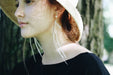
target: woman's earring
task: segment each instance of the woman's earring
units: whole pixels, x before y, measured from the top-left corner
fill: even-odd
[[[56,15],[55,18],[55,24],[54,22],[55,25],[53,26],[57,27],[61,28],[61,27],[57,22],[58,15]]]
[[[37,40],[38,39],[34,38],[34,41],[36,48],[42,58],[42,51],[43,53],[42,49],[43,50],[40,44]]]
[[[32,38],[29,39],[31,49],[32,51],[33,56],[35,63],[36,61],[36,60],[34,52],[31,41]]]
[[[57,49],[58,49],[58,51],[59,54],[65,63],[68,65],[68,64],[65,59],[66,57],[63,51],[59,49],[58,48],[60,47],[60,40],[59,42],[58,37],[57,28],[56,27],[62,28],[61,27],[56,21],[56,19],[53,27],[53,38],[54,44],[56,48]],[[55,18],[57,19],[58,17],[56,14]]]
[[[55,18],[57,19],[58,16],[56,14]]]

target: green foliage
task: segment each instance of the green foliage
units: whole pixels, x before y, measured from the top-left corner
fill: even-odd
[[[107,25],[108,24],[104,25],[104,46],[105,48],[109,53],[113,51],[113,38],[110,37],[107,31]]]

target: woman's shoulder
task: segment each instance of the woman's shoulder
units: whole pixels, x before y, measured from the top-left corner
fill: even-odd
[[[76,69],[82,72],[84,72],[84,75],[110,75],[108,71],[104,65],[100,58],[93,53],[92,53],[84,52],[86,53],[82,53],[71,59],[66,62],[70,65],[68,66],[71,66],[72,69],[78,68]]]
[[[69,44],[71,45],[64,46],[64,51],[67,56],[68,56],[68,60],[66,61],[71,65],[69,66],[75,67],[73,66],[78,67],[83,67],[79,69],[81,69],[90,70],[87,72],[92,74],[91,75],[93,74],[90,72],[97,72],[101,74],[93,73],[96,75],[96,74],[99,75],[103,75],[104,72],[106,75],[110,75],[109,74],[106,68],[100,58],[93,53],[87,49],[77,44]]]
[[[87,53],[85,52],[89,53],[93,53],[84,47],[74,43],[72,43],[61,47],[60,50],[62,50],[67,58],[67,60],[68,60],[77,56],[83,53]]]
[[[99,66],[99,65],[103,64],[103,63],[99,57],[97,56],[92,52],[82,46],[81,46],[77,44],[71,44],[69,45],[68,45],[64,47],[63,46],[63,50],[67,57],[67,61],[71,61],[69,62],[73,61],[75,63],[76,62],[81,64],[82,65],[90,65],[88,66],[93,65],[95,64]]]
[[[89,63],[91,64],[91,62],[98,62],[96,61],[100,60],[94,53],[85,52],[81,53],[72,58],[66,61],[71,62],[73,61],[73,63],[78,62],[76,63],[80,62],[82,62],[80,63],[85,65]]]

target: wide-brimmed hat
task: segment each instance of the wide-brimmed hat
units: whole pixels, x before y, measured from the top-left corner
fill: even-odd
[[[80,15],[77,9],[76,8],[78,1],[79,0],[55,0],[60,4],[68,11],[75,21],[78,27],[80,34],[79,39],[79,41],[82,35],[83,29],[83,23]],[[0,6],[5,14],[15,23],[18,25],[18,23],[16,17],[15,18],[14,14],[16,10],[16,6],[15,3],[16,5],[16,0],[0,0]]]
[[[15,3],[16,5],[16,0],[0,0],[0,6],[3,11],[12,21],[18,25],[18,23],[16,17],[14,15],[15,12],[17,7],[16,7]]]

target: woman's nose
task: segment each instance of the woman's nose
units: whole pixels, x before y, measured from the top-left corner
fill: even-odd
[[[15,16],[18,18],[24,18],[25,16],[24,9],[22,7],[18,7],[15,12]]]

